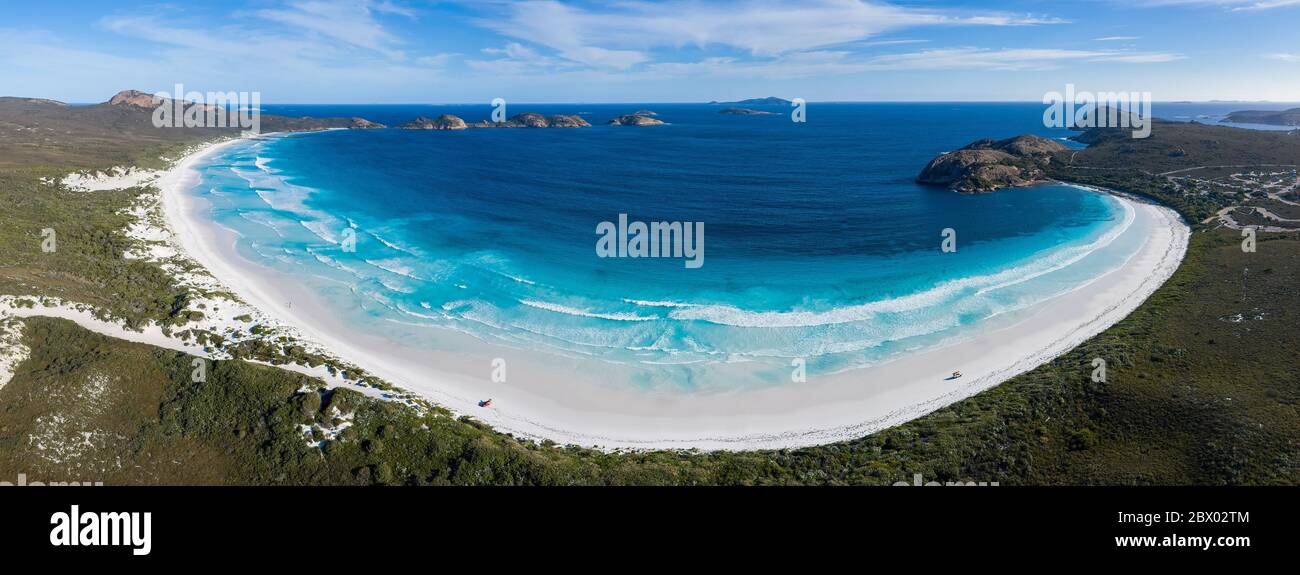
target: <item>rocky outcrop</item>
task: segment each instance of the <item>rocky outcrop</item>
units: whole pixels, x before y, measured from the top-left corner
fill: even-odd
[[[387,127],[383,124],[374,122],[358,117],[352,117],[350,120],[349,129],[377,129]]]
[[[154,95],[136,90],[124,90],[114,95],[108,102],[109,106],[131,106],[150,109],[155,108]]]
[[[548,127],[555,128],[567,128],[588,127],[592,125],[578,115],[555,115],[548,118]]]
[[[746,108],[727,108],[720,111],[719,114],[732,115],[776,115],[776,112],[763,111]]]
[[[155,95],[137,90],[123,90],[114,95],[106,104],[111,107],[115,106],[140,108],[152,110],[163,105],[174,105],[174,99],[160,97],[155,101]],[[186,109],[196,106],[205,111],[215,111],[221,109],[217,104],[197,104],[185,99],[182,104]]]
[[[1046,181],[1044,169],[1052,160],[1054,154],[1068,150],[1065,146],[1055,141],[1031,135],[1024,135],[998,141],[986,139],[975,142],[959,150],[943,154],[931,161],[917,177],[916,181],[923,184],[944,185],[958,192],[969,193],[989,192],[1006,187],[1022,187]]]
[[[431,119],[421,116],[411,121],[401,125],[399,128],[404,129],[430,130],[462,130],[468,127],[465,121],[458,116],[447,114],[443,114],[435,119]]]
[[[640,110],[633,113],[633,115],[640,116],[646,116],[653,117],[658,115],[657,112],[652,111],[648,110]]]
[[[468,127],[474,128],[567,128],[586,127],[590,126],[589,122],[576,115],[560,115],[544,116],[538,113],[526,112],[514,116],[503,122],[495,122],[483,121],[472,123]]]
[[[608,121],[607,125],[636,126],[647,126],[666,125],[663,121],[644,115],[639,114],[623,115]]]

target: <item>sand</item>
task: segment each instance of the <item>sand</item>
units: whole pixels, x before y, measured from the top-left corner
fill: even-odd
[[[603,365],[468,342],[473,352],[419,349],[350,328],[342,314],[290,277],[241,258],[235,250],[236,235],[206,218],[206,202],[188,193],[198,176],[193,166],[233,142],[206,146],[185,157],[157,180],[167,221],[177,248],[204,266],[218,280],[254,308],[292,328],[306,340],[392,384],[517,436],[606,449],[711,449],[740,450],[798,447],[853,439],[911,420],[997,385],[1065,353],[1128,315],[1175,272],[1185,253],[1190,230],[1172,209],[1117,195],[1133,207],[1148,233],[1140,250],[1118,268],[1072,291],[1040,303],[1014,321],[989,321],[989,329],[967,340],[906,355],[886,363],[831,375],[812,376],[804,383],[717,392],[647,391],[620,384],[620,371]],[[508,359],[507,382],[490,381],[493,359]],[[964,372],[961,380],[946,379],[955,368]],[[490,408],[478,407],[479,400],[492,398]]]

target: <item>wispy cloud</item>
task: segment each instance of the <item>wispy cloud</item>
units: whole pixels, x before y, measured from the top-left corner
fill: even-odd
[[[1062,19],[1044,16],[995,12],[981,13],[919,9],[858,0],[813,0],[795,5],[763,0],[734,0],[723,2],[701,2],[682,0],[654,3],[633,0],[596,8],[582,8],[556,0],[542,0],[500,5],[495,16],[476,20],[480,25],[501,35],[551,49],[560,57],[594,67],[624,69],[651,60],[650,51],[657,48],[719,48],[743,51],[759,57],[772,57],[867,39],[882,33],[920,26],[1022,26],[1063,23]]]
[[[875,69],[977,69],[1000,70],[1047,70],[1056,68],[1068,62],[1107,62],[1135,64],[1168,62],[1183,59],[1183,55],[1174,53],[1136,52],[1105,50],[1081,50],[1028,48],[995,50],[971,47],[929,50],[902,54],[885,55],[872,59],[868,67]]]
[[[389,2],[375,4],[366,0],[310,0],[291,3],[284,9],[265,9],[257,12],[261,17],[293,26],[299,29],[358,47],[376,51],[400,60],[406,55],[395,47],[399,44],[398,38],[386,30],[373,16],[376,11],[393,14],[414,15],[409,10]]]
[[[991,49],[971,47],[959,47],[890,54],[866,58],[849,51],[829,50],[798,52],[767,60],[744,60],[732,57],[713,57],[694,62],[658,63],[647,66],[650,73],[677,76],[776,78],[818,77],[879,71],[930,70],[1042,71],[1056,69],[1073,62],[1132,64],[1145,64],[1175,61],[1186,57],[1177,53],[1137,52],[1114,50],[1074,50],[1043,48]]]
[[[1266,58],[1279,61],[1295,63],[1300,61],[1300,54],[1294,53],[1273,53],[1265,55]]]
[[[1174,6],[1184,5],[1191,6],[1217,6],[1226,8],[1233,11],[1252,11],[1267,10],[1292,6],[1300,6],[1300,0],[1149,0],[1144,4],[1149,7]]]
[[[1093,41],[1103,42],[1126,41],[1133,41],[1141,38],[1137,36],[1108,36],[1104,37],[1093,38]]]

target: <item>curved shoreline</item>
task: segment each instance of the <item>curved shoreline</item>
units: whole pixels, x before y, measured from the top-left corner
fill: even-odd
[[[990,388],[1061,355],[1127,316],[1172,275],[1185,254],[1189,229],[1172,210],[1115,193],[1151,224],[1152,230],[1141,248],[1123,265],[1082,286],[1031,307],[1022,320],[991,329],[968,340],[910,354],[879,365],[810,378],[809,382],[748,390],[692,395],[619,389],[575,381],[574,373],[593,377],[589,364],[547,360],[509,349],[511,384],[493,383],[488,378],[496,349],[471,354],[409,348],[387,339],[350,330],[313,294],[283,274],[243,259],[234,249],[236,234],[203,217],[202,201],[187,193],[197,177],[195,165],[240,139],[207,145],[182,159],[158,181],[166,219],[180,248],[244,300],[347,361],[383,379],[459,413],[473,416],[500,431],[528,437],[601,448],[742,450],[799,447],[853,439],[908,421]],[[967,375],[956,383],[944,379],[955,364]],[[478,408],[479,399],[494,398],[494,408]]]

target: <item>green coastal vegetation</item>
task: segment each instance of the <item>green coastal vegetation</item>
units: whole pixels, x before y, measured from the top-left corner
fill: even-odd
[[[48,482],[101,481],[105,484],[575,485],[888,485],[922,475],[926,480],[1023,484],[1300,484],[1300,365],[1294,351],[1300,348],[1300,232],[1259,233],[1256,252],[1242,252],[1242,232],[1214,216],[1231,206],[1260,205],[1286,219],[1291,206],[1240,181],[1275,182],[1290,169],[1292,183],[1277,195],[1294,200],[1294,164],[1300,161],[1300,136],[1193,124],[1159,123],[1145,141],[1100,129],[1081,134],[1089,149],[1054,153],[1043,176],[1127,191],[1173,206],[1194,228],[1186,259],[1173,277],[1129,317],[1068,353],[990,390],[907,423],[857,440],[811,448],[733,453],[684,451],[608,452],[520,440],[440,409],[372,398],[349,389],[329,389],[318,379],[239,358],[318,365],[323,361],[273,336],[248,340],[231,349],[236,359],[208,362],[203,382],[192,380],[193,355],[101,336],[60,318],[21,319],[21,341],[31,352],[0,392],[0,477],[26,476]],[[45,296],[83,303],[133,327],[156,321],[179,331],[194,317],[193,294],[156,264],[122,257],[132,242],[124,233],[132,218],[125,213],[148,189],[75,192],[47,183],[69,172],[123,165],[159,168],[197,142],[231,135],[229,131],[151,129],[147,110],[105,105],[73,109],[45,101],[0,98],[0,248],[0,294],[24,297],[35,308]],[[42,228],[58,230],[58,251],[41,252]],[[1092,381],[1095,358],[1108,362],[1105,382]],[[285,120],[282,128],[340,127]],[[1182,174],[1215,166],[1224,173]],[[1253,225],[1244,213],[1235,223]]]

